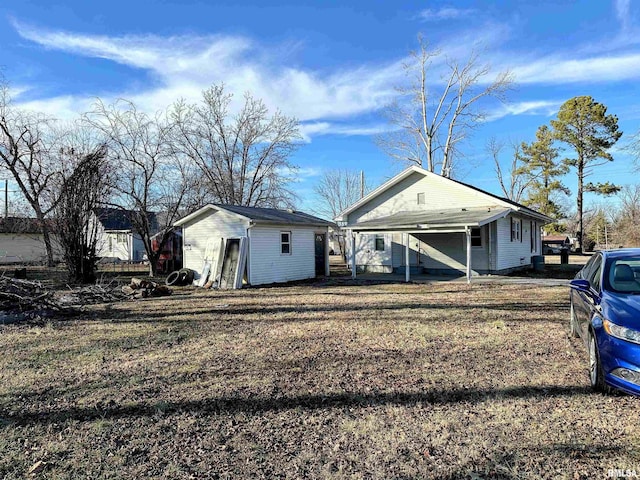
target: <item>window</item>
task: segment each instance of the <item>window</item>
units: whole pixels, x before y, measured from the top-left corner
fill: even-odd
[[[384,235],[378,233],[375,237],[375,251],[384,251],[385,249],[385,240]]]
[[[125,244],[127,239],[127,234],[125,233],[117,233],[117,243],[121,244]]]
[[[478,227],[473,227],[475,228],[471,228],[471,246],[474,247],[482,247],[481,229]]]
[[[281,254],[291,255],[291,232],[282,232],[280,233],[281,237]]]
[[[535,222],[531,221],[530,222],[530,237],[531,251],[532,253],[536,251],[536,237],[535,232],[537,227]]]
[[[522,220],[518,219],[511,218],[511,240],[512,242],[517,241],[522,241],[521,234],[522,224]]]
[[[418,205],[422,205],[426,204],[425,195],[425,193],[418,193],[417,196],[417,203]]]
[[[113,251],[113,238],[114,237],[110,236],[108,238],[108,247],[109,251]]]
[[[594,263],[592,270],[589,274],[589,278],[588,279],[591,285],[592,289],[599,293],[600,289],[600,280],[602,268],[602,258],[598,255]]]

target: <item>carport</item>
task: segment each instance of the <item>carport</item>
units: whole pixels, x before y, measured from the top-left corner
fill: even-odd
[[[431,233],[450,234],[465,234],[466,262],[466,274],[467,282],[471,283],[472,263],[472,251],[471,232],[472,228],[482,227],[505,217],[511,212],[511,208],[497,207],[484,207],[480,208],[469,208],[423,211],[417,212],[402,212],[389,216],[359,222],[342,227],[347,231],[350,242],[350,262],[352,278],[356,278],[357,274],[356,257],[356,233],[374,234],[393,233],[403,233],[403,238],[405,261],[405,281],[410,282],[410,235],[415,234]],[[491,250],[491,237],[488,243]],[[488,229],[489,237],[492,229]]]

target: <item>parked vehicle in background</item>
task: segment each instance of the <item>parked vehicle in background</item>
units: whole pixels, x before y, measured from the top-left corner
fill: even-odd
[[[571,282],[570,299],[570,329],[573,336],[582,338],[589,353],[589,363],[590,383],[595,390],[607,391],[611,386],[631,394],[640,395],[640,248],[596,252]]]

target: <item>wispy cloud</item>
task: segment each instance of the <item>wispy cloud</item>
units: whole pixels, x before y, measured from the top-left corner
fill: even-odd
[[[539,100],[535,101],[527,101],[505,104],[487,113],[485,117],[485,122],[494,121],[507,116],[520,115],[536,115],[551,116],[558,111],[563,101],[547,100]]]
[[[242,37],[204,36],[165,37],[151,36],[133,36],[111,37],[85,35],[66,32],[53,32],[15,23],[15,28],[22,37],[48,48],[96,58],[104,58],[123,65],[148,71],[158,80],[157,85],[139,91],[111,92],[112,98],[125,97],[150,110],[159,110],[175,99],[184,98],[192,102],[198,99],[202,90],[214,83],[225,83],[229,91],[239,95],[249,91],[255,96],[263,99],[272,110],[277,108],[303,121],[342,119],[377,110],[387,103],[394,93],[393,85],[403,76],[400,61],[381,65],[365,65],[326,74],[283,66],[277,61],[274,54]],[[74,104],[85,105],[88,99],[71,99],[64,97],[56,100],[64,112]]]
[[[640,78],[640,53],[632,52],[618,55],[601,55],[583,58],[573,58],[569,55],[562,55],[548,56],[532,59],[527,62],[520,61],[511,68],[518,83],[527,84],[549,84],[572,83],[594,83],[629,80]],[[513,58],[508,61],[513,65]]]
[[[620,24],[623,31],[624,32],[628,31],[630,26],[631,16],[630,7],[631,9],[631,4],[630,0],[615,0],[615,6],[616,16]]]
[[[419,14],[419,18],[425,21],[432,21],[453,20],[466,17],[472,14],[476,10],[470,9],[462,9],[448,6],[446,7],[442,7],[438,9],[424,9]]]

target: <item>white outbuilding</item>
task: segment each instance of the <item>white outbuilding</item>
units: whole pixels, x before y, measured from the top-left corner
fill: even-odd
[[[202,286],[209,282],[222,288],[240,288],[243,284],[260,285],[313,278],[317,276],[329,275],[329,258],[328,229],[333,223],[299,211],[214,204],[209,204],[176,222],[175,226],[183,227],[183,266],[196,272],[195,283]]]

